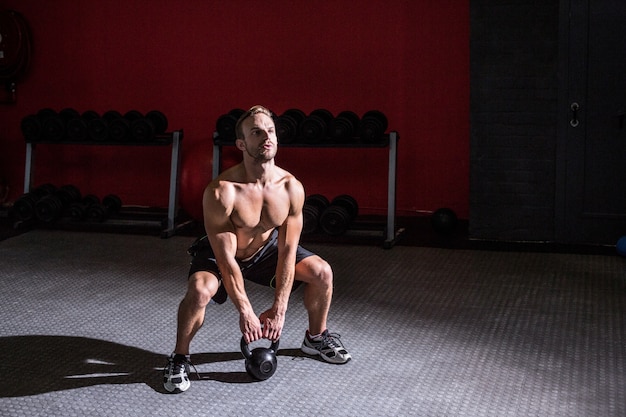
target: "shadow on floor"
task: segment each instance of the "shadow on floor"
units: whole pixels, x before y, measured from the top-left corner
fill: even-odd
[[[166,394],[162,384],[162,372],[167,360],[164,355],[133,347],[107,341],[81,337],[63,336],[25,335],[25,336],[0,337],[0,350],[4,357],[0,363],[0,370],[5,377],[0,379],[0,397],[20,397],[106,384],[127,384],[144,383],[157,392]],[[242,352],[221,352],[192,354],[192,362],[197,365],[237,360],[241,360],[242,372],[223,372],[191,373],[191,379],[209,379],[229,383],[256,383],[245,371]],[[300,350],[280,350],[277,355],[298,357],[305,356]]]

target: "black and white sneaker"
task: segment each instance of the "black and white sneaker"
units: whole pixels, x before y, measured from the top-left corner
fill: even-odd
[[[331,333],[326,330],[317,338],[311,339],[309,331],[307,330],[301,349],[305,353],[311,355],[320,355],[322,359],[330,363],[337,364],[345,364],[351,360],[351,356],[340,341],[340,335]]]
[[[190,382],[189,375],[191,362],[185,355],[173,354],[168,358],[168,362],[164,370],[163,382],[165,390],[170,393],[181,393],[190,388]]]

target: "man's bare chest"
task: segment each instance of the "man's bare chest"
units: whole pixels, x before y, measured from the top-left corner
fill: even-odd
[[[236,202],[233,208],[231,219],[235,227],[243,229],[253,229],[268,230],[279,226],[285,222],[290,210],[290,203],[286,192],[275,192],[270,194],[263,194],[259,193],[250,195],[241,196]]]

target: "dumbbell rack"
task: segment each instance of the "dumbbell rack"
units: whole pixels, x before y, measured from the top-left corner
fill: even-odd
[[[382,142],[376,143],[333,144],[335,143],[323,144],[285,143],[279,145],[281,149],[293,147],[294,148],[358,148],[389,148],[388,159],[388,169],[387,206],[386,227],[384,233],[383,247],[386,249],[392,248],[400,237],[404,232],[404,228],[396,228],[395,216],[396,214],[396,189],[397,167],[397,149],[399,137],[398,132],[392,130],[389,134],[385,134]],[[223,146],[234,146],[233,142],[227,141],[221,141],[217,132],[214,132],[213,158],[212,173],[213,178],[217,177],[221,171],[221,154]]]
[[[50,145],[61,144],[101,146],[108,146],[112,145],[123,146],[172,146],[171,157],[168,210],[166,221],[158,221],[159,227],[164,227],[161,233],[161,237],[165,238],[173,236],[182,226],[176,223],[176,219],[178,212],[178,194],[181,154],[181,144],[183,137],[183,130],[179,130],[172,132],[157,136],[153,142],[140,143],[134,142],[99,142],[95,143],[91,141],[87,142],[53,142],[49,141],[33,143],[29,142],[26,143],[26,153],[24,187],[24,193],[28,193],[32,187],[36,145]],[[145,221],[137,220],[137,223],[145,224]],[[126,222],[132,224],[132,220]]]

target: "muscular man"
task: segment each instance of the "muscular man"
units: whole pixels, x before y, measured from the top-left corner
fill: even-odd
[[[195,243],[190,250],[193,258],[189,274],[187,293],[179,305],[176,346],[164,371],[164,387],[169,392],[183,392],[189,388],[189,357],[191,340],[203,324],[207,304],[211,301],[222,305],[229,296],[239,313],[240,330],[247,344],[262,338],[278,340],[282,333],[291,290],[304,282],[304,304],[308,314],[308,326],[301,348],[306,354],[319,355],[327,362],[338,364],[346,363],[352,358],[336,335],[327,331],[327,318],[333,292],[333,274],[330,265],[320,257],[298,245],[303,221],[302,211],[305,195],[302,184],[290,173],[275,165],[278,142],[271,111],[261,106],[254,106],[240,117],[236,125],[236,146],[244,156],[241,163],[223,172],[206,187],[203,197],[203,213],[206,236]],[[257,316],[246,293],[244,283],[245,279],[274,288],[274,301],[270,307]]]

